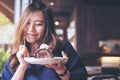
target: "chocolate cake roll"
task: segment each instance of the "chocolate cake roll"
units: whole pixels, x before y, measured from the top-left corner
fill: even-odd
[[[36,54],[35,57],[38,58],[45,58],[54,57],[52,53],[52,51],[48,45],[46,44],[41,44],[40,48],[34,53]]]

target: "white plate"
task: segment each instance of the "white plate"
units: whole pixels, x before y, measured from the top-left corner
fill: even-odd
[[[68,58],[59,57],[49,58],[39,58],[29,57],[25,57],[24,60],[31,64],[42,64],[40,65],[48,64],[52,64],[57,63],[58,60],[60,60],[64,63],[68,61]]]

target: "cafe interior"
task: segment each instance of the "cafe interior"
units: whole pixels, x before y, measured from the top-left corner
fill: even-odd
[[[68,39],[81,58],[85,66],[88,73],[88,80],[120,80],[120,29],[120,1],[118,0],[0,0],[0,51],[0,63],[4,62],[3,64],[0,64],[0,67],[4,67],[5,60],[1,60],[3,56],[2,52],[7,54],[9,50],[8,43],[9,45],[12,40],[12,34],[14,34],[15,26],[17,23],[22,12],[26,7],[28,5],[34,2],[41,1],[43,2],[50,7],[53,13],[55,28],[56,33],[61,37]],[[0,68],[1,72],[2,72],[3,68]]]

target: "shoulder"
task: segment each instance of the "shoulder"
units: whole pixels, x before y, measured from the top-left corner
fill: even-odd
[[[64,43],[65,43],[64,47],[72,47],[71,43],[67,40],[65,40]]]
[[[9,69],[10,65],[10,61],[9,58],[5,64],[5,67],[3,67]]]
[[[74,48],[71,43],[67,40],[65,40],[64,43],[63,50],[68,51],[75,51],[76,52]]]
[[[7,72],[6,71],[10,73],[11,73],[10,68],[10,60],[9,58],[4,67],[4,68],[3,72]]]
[[[10,61],[9,58],[5,65],[4,69],[2,73],[2,78],[3,80],[7,80],[11,79],[11,78],[13,74],[10,70]],[[7,76],[6,77],[6,75],[7,75]]]

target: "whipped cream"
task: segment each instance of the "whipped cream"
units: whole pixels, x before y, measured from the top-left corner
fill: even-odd
[[[41,44],[40,49],[50,49],[50,47],[46,44]]]

